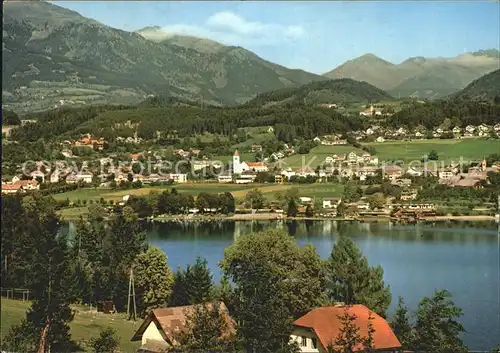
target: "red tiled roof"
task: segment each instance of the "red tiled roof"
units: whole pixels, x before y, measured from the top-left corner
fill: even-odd
[[[234,155],[234,156],[238,156],[239,155],[237,150],[235,150]]]
[[[17,184],[21,186],[31,185],[30,184],[37,186],[35,185],[38,185],[38,181],[36,180],[20,180],[15,183],[16,184]]]
[[[345,313],[346,308],[350,315],[356,315],[355,321],[360,330],[360,334],[366,338],[368,334],[368,320],[371,312],[372,319],[372,324],[375,331],[373,339],[374,349],[381,349],[400,348],[401,345],[386,320],[362,305],[357,304],[349,306],[335,306],[323,307],[314,309],[294,322],[294,326],[304,327],[313,329],[324,349],[326,350],[328,346],[334,343],[339,334],[342,324],[340,319]],[[358,347],[357,351],[362,350],[363,347]]]
[[[2,190],[19,190],[21,187],[21,185],[17,184],[2,184]]]
[[[262,162],[246,162],[249,167],[260,167],[258,166],[262,167],[266,165]]]

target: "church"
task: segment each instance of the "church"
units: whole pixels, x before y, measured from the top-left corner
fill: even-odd
[[[249,170],[250,169],[247,163],[243,161],[242,163],[240,160],[240,158],[237,150],[235,150],[232,161],[232,173],[235,174],[241,174],[244,172]]]
[[[264,162],[249,162],[241,161],[237,150],[236,149],[233,156],[232,165],[232,174],[242,174],[246,172],[253,173],[263,172],[267,172],[268,168]]]

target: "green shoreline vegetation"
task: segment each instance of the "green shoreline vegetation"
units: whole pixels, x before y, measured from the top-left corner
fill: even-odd
[[[391,327],[399,339],[403,349],[434,351],[449,349],[459,353],[468,351],[460,337],[465,330],[458,321],[463,314],[447,290],[437,290],[420,301],[415,315],[411,314],[400,296],[395,314],[388,318],[387,311],[393,298],[389,287],[384,281],[384,271],[380,265],[372,267],[352,239],[342,236],[338,238],[327,260],[322,260],[312,245],[301,246],[286,232],[273,229],[240,237],[226,249],[220,265],[223,275],[220,284],[215,284],[205,259],[198,257],[195,263],[174,272],[168,266],[168,256],[159,248],[148,246],[137,215],[128,205],[107,221],[103,218],[104,210],[101,205],[92,205],[88,216],[76,223],[75,238],[59,233],[60,220],[55,213],[56,200],[32,194],[23,198],[16,196],[2,196],[2,239],[6,248],[2,248],[2,284],[9,288],[25,288],[30,290],[30,302],[6,300],[2,308],[2,318],[9,321],[8,327],[1,326],[2,349],[31,353],[49,347],[51,351],[74,352],[78,350],[102,353],[104,343],[128,353],[137,346],[129,341],[137,325],[125,319],[128,278],[130,267],[134,270],[137,312],[142,319],[152,308],[224,302],[237,323],[236,332],[221,339],[220,332],[224,332],[225,321],[220,319],[220,309],[213,311],[207,305],[199,306],[194,315],[187,318],[186,329],[177,340],[178,344],[171,351],[195,352],[212,350],[218,347],[231,352],[243,352],[247,349],[268,352],[297,352],[297,344],[290,341],[292,322],[316,307],[338,304],[363,304],[373,312],[390,321]],[[367,340],[361,339],[356,325],[348,329],[352,316],[346,312],[343,335],[331,343],[350,342],[372,348],[370,328]],[[84,305],[95,305],[104,300],[111,300],[118,314],[89,313]],[[181,198],[176,192],[163,195],[162,207],[169,207],[168,197]],[[232,207],[229,196],[224,194],[226,207]],[[215,202],[207,193],[203,202]]]

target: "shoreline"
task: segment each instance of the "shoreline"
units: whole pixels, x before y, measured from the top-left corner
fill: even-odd
[[[289,221],[354,221],[372,223],[387,223],[392,222],[405,224],[410,223],[410,224],[426,222],[461,221],[496,221],[495,216],[489,215],[474,215],[452,216],[434,216],[422,217],[412,222],[401,219],[388,216],[341,217],[324,217],[320,216],[308,217],[289,217],[274,213],[257,213],[253,214],[220,215],[215,216],[211,215],[174,215],[155,217],[149,217],[142,219],[153,222],[158,221],[253,221],[257,220],[264,221],[274,221],[278,220]],[[78,220],[80,215],[76,216],[63,216],[63,220],[68,221]]]

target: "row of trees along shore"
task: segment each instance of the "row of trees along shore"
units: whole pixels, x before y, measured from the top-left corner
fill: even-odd
[[[203,303],[188,318],[186,328],[177,339],[179,346],[172,348],[171,352],[298,352],[298,346],[290,341],[292,322],[315,307],[341,302],[348,304],[363,304],[382,317],[387,317],[392,298],[389,286],[384,283],[382,266],[372,267],[352,239],[344,236],[339,237],[328,259],[322,260],[312,245],[300,246],[285,232],[273,229],[240,237],[226,249],[219,264],[223,278],[216,284],[205,260],[199,257],[194,264],[173,271],[169,268],[166,254],[159,248],[148,246],[137,216],[130,207],[124,207],[121,212],[105,223],[101,206],[91,204],[89,214],[77,222],[74,237],[60,231],[60,220],[54,210],[53,198],[35,195],[22,198],[15,196],[2,196],[2,241],[1,264],[2,286],[6,288],[26,288],[32,292],[32,304],[23,321],[12,328],[2,341],[2,349],[12,352],[74,352],[85,343],[72,341],[70,326],[75,314],[70,305],[74,303],[94,304],[102,300],[112,300],[120,313],[126,309],[129,270],[134,269],[138,313],[142,318],[153,308]],[[396,312],[388,320],[404,348],[421,352],[467,352],[460,335],[465,331],[459,321],[463,311],[454,304],[447,290],[437,290],[432,296],[423,298],[412,315],[399,297]],[[344,326],[336,342],[344,342],[344,348],[332,352],[351,352],[353,347],[361,343],[370,351],[370,337],[374,328],[368,328],[368,338],[363,338],[347,312],[342,319]],[[95,353],[116,352],[118,343],[117,333],[110,329],[106,329],[87,343]],[[212,301],[225,303],[236,323],[236,334],[220,336],[227,328],[216,305],[205,305]]]

